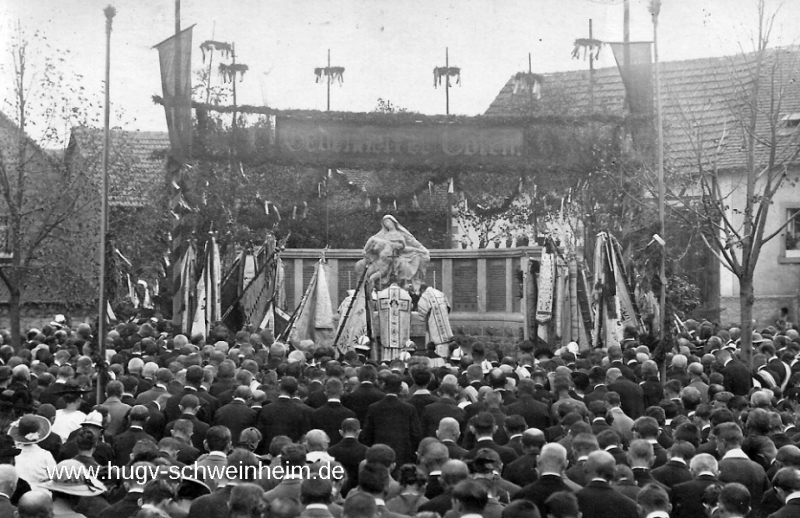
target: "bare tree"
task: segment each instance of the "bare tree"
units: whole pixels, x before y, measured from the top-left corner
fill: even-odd
[[[680,122],[673,125],[672,132],[690,141],[693,155],[692,165],[671,163],[665,195],[675,214],[695,222],[704,243],[722,265],[739,280],[741,347],[744,358],[749,364],[752,354],[753,308],[755,303],[754,276],[764,245],[784,231],[786,222],[775,229],[765,230],[774,198],[781,188],[796,181],[790,174],[790,167],[795,166],[800,151],[798,130],[787,128],[783,115],[787,109],[800,110],[800,106],[788,106],[790,93],[796,97],[798,86],[793,83],[792,74],[798,55],[796,50],[769,49],[770,37],[776,14],[767,15],[764,0],[758,0],[758,31],[753,40],[753,49],[731,58],[722,73],[709,74],[725,84],[720,99],[708,99],[705,106],[683,106],[680,99],[671,99],[677,104]],[[651,175],[645,175],[652,194],[657,192]]]
[[[66,294],[75,289],[91,297],[94,255],[91,239],[79,240],[80,235],[87,237],[97,234],[89,230],[97,215],[90,205],[97,200],[95,182],[82,172],[68,170],[52,148],[59,144],[63,146],[65,133],[89,104],[81,88],[72,81],[79,78],[61,70],[64,58],[46,46],[46,39],[38,32],[28,41],[18,23],[10,49],[13,59],[13,73],[4,75],[12,79],[13,99],[6,100],[6,108],[13,116],[0,115],[0,215],[6,227],[5,260],[0,266],[0,277],[8,292],[10,328],[14,345],[19,345],[21,308],[26,290],[32,299],[66,300]],[[44,43],[45,49],[40,53],[31,48],[29,41]],[[46,298],[43,293],[30,293],[36,290],[48,291]]]

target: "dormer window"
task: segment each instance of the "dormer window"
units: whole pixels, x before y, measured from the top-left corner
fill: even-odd
[[[800,112],[794,112],[796,113],[791,113],[783,117],[781,120],[786,128],[795,128],[800,127]]]

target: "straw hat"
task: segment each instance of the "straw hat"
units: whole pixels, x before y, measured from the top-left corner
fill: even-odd
[[[68,459],[58,463],[53,473],[54,478],[40,485],[41,487],[49,490],[79,496],[94,496],[99,495],[106,491],[105,486],[97,479],[89,476],[85,465],[79,461],[72,459]]]
[[[17,421],[11,424],[8,435],[12,437],[16,443],[25,444],[35,444],[40,442],[47,438],[50,434],[51,430],[50,422],[44,417],[32,414],[28,414],[23,416]]]

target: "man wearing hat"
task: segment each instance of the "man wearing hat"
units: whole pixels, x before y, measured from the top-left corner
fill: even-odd
[[[50,480],[50,471],[56,467],[56,463],[51,453],[39,447],[38,443],[45,439],[51,432],[51,427],[48,420],[40,416],[29,414],[24,416],[18,421],[12,424],[8,433],[17,444],[21,451],[16,460],[18,475],[29,483],[32,489],[40,489],[45,481]]]
[[[84,421],[81,425],[81,429],[86,429],[92,432],[97,439],[92,457],[100,466],[106,466],[113,461],[114,455],[112,447],[103,440],[104,422],[104,416],[100,411],[96,410],[89,413]],[[64,443],[58,456],[59,460],[72,459],[79,455],[79,449],[77,445],[77,433],[73,433],[70,437],[68,441]]]

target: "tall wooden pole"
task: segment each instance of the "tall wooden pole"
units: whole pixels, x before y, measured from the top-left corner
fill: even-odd
[[[446,47],[446,64],[445,62],[446,74],[445,80],[446,88],[446,115],[449,115],[449,48]]]
[[[624,0],[623,11],[623,26],[624,58],[624,68],[629,71],[630,63],[630,11],[629,0]]]
[[[108,225],[108,174],[110,139],[110,59],[112,22],[117,10],[109,4],[104,10],[106,21],[106,50],[105,73],[104,124],[104,134],[102,160],[102,185],[100,225],[99,292],[99,315],[97,332],[98,350],[101,365],[105,364],[105,344],[107,311],[106,276],[106,253]],[[103,401],[103,373],[100,372],[97,379],[97,402]]]
[[[330,98],[331,76],[330,70],[331,68],[330,49],[328,49],[327,56],[327,67],[328,71],[327,78],[327,98],[326,111],[330,111]]]
[[[595,104],[594,99],[594,81],[595,77],[594,66],[594,56],[590,46],[589,58],[590,80],[590,109],[593,113]],[[593,38],[593,20],[589,18],[589,39],[592,40]]]
[[[661,237],[665,239],[665,194],[664,171],[663,165],[664,157],[661,89],[658,52],[658,19],[661,4],[660,0],[651,0],[651,11],[653,22],[654,71],[656,106],[657,140],[657,164],[658,188],[659,192],[658,201],[659,231]],[[666,300],[666,244],[661,249],[660,270],[660,280],[661,284],[660,297],[661,319],[659,337],[662,348],[665,347],[664,341],[665,337],[667,317]]]
[[[171,209],[174,215],[171,236],[171,257],[173,304],[173,328],[176,334],[184,331],[181,327],[183,320],[181,312],[189,308],[183,308],[183,299],[181,287],[181,269],[180,265],[183,242],[182,218],[180,205],[181,187],[180,177],[183,164],[174,159],[169,161],[167,174],[170,180],[172,192]],[[179,35],[181,30],[180,13],[180,0],[175,0],[175,48],[174,71],[175,82],[172,94],[173,102],[177,98],[178,86],[181,75],[181,50]]]

